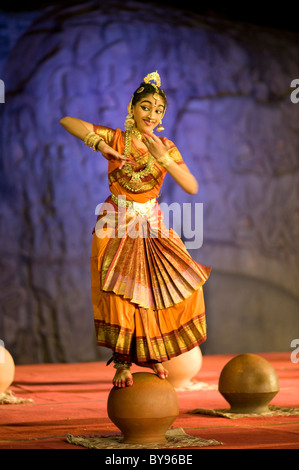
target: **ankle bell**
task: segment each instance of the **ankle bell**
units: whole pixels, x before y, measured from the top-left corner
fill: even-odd
[[[131,363],[115,363],[114,366],[114,368],[118,370],[119,369],[130,369],[131,365]]]

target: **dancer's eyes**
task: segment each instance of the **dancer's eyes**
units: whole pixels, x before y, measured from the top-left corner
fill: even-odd
[[[145,112],[150,111],[150,108],[146,106],[142,105],[141,106],[142,110],[147,111]],[[154,111],[158,114],[162,114],[163,111],[159,109],[157,109]]]

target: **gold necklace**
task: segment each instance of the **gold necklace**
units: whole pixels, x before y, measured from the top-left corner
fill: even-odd
[[[149,154],[149,158],[143,170],[139,171],[134,171],[132,168],[132,164],[128,163],[125,164],[122,169],[123,172],[130,177],[130,181],[122,185],[134,192],[138,191],[142,186],[141,178],[150,174],[153,168],[153,163],[151,154]],[[136,135],[139,140],[142,140],[142,135],[139,131],[134,129],[130,129],[125,132],[125,142],[124,157],[129,159],[131,148],[131,142],[132,134]]]
[[[131,133],[137,137],[137,139],[141,141],[143,136],[142,136],[141,132],[136,129],[132,129]]]

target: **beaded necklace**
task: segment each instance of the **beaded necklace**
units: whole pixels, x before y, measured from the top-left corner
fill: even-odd
[[[153,160],[151,155],[149,155],[149,158],[143,170],[139,171],[134,171],[132,168],[132,164],[127,163],[123,166],[122,170],[126,175],[130,177],[130,181],[121,184],[126,188],[134,192],[140,190],[142,183],[141,178],[150,174],[153,168]],[[142,134],[138,130],[130,129],[125,132],[125,142],[124,157],[129,158],[131,149],[131,139],[133,134],[140,140],[142,140]]]

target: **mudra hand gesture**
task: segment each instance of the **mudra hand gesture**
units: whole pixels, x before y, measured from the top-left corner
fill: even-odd
[[[167,153],[170,147],[170,145],[165,138],[160,139],[156,135],[152,134],[148,134],[144,133],[145,139],[144,137],[144,142],[150,153],[158,162],[162,166],[166,169],[172,160],[168,153]]]
[[[98,145],[98,149],[107,160],[115,161],[116,160],[120,162],[119,169],[123,167],[125,163],[129,163],[135,165],[136,165],[136,163],[132,158],[128,158],[121,154],[117,151],[104,142],[103,141]]]

